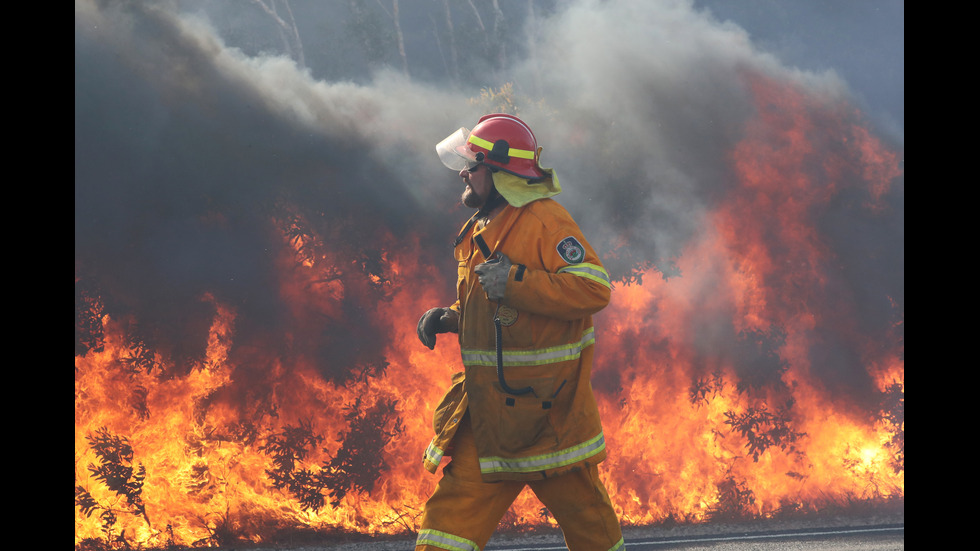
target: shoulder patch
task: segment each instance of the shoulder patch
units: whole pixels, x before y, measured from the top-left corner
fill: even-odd
[[[577,264],[583,261],[585,257],[585,250],[581,243],[574,237],[570,236],[563,239],[556,247],[558,253],[564,261],[570,264]]]

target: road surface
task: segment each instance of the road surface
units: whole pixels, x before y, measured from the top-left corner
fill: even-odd
[[[904,550],[904,505],[901,510],[861,517],[850,516],[810,518],[797,520],[763,521],[648,527],[628,527],[624,529],[625,551],[707,550],[714,551],[887,551]],[[260,547],[252,551],[413,551],[414,538],[381,537],[374,539],[358,536],[346,541],[333,540],[310,542],[290,547]],[[530,534],[496,533],[484,551],[566,551],[560,531],[556,528]],[[252,548],[236,547],[236,551]]]
[[[836,551],[840,550],[863,551],[883,551],[904,550],[904,524],[896,525],[819,529],[788,530],[752,533],[739,533],[693,536],[660,537],[656,536],[633,536],[626,540],[625,551],[700,550],[723,551]],[[491,544],[485,551],[566,551],[566,547],[559,542],[522,544]]]

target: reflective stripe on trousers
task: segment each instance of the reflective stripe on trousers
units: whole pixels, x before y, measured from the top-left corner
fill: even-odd
[[[416,543],[416,548],[425,545],[430,545],[439,549],[443,549],[451,551],[480,551],[480,547],[476,543],[457,536],[436,530],[424,529],[419,532]]]
[[[443,475],[423,511],[416,551],[442,550],[453,551],[481,550],[489,540],[503,516],[525,486],[529,486],[561,526],[568,548],[572,551],[613,551],[623,549],[624,545],[618,519],[594,464],[556,477],[529,482],[517,481],[483,482],[472,429],[467,417],[460,425],[455,437],[452,460],[443,469]]]

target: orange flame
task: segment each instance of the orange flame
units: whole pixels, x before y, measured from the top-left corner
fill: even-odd
[[[899,172],[896,156],[856,123],[845,106],[825,105],[793,88],[755,77],[749,81],[759,110],[730,156],[737,184],[712,212],[676,262],[682,276],[666,279],[651,268],[640,285],[616,286],[611,306],[597,316],[597,392],[611,456],[600,469],[624,525],[646,525],[672,520],[695,523],[724,516],[765,517],[796,511],[812,511],[847,500],[904,498],[904,419],[901,407],[869,419],[867,410],[842,398],[815,371],[812,350],[823,347],[821,328],[831,326],[861,353],[859,360],[882,397],[904,404],[904,360],[901,345],[887,346],[857,326],[851,298],[836,283],[834,252],[817,226],[819,214],[855,180],[867,189],[867,208],[877,210]],[[259,382],[272,398],[256,398],[245,389],[238,363],[264,348],[237,335],[235,310],[210,296],[201,297],[214,308],[205,358],[182,373],[158,354],[125,337],[127,322],[102,315],[96,299],[90,308],[103,344],[75,357],[75,541],[122,539],[146,547],[270,541],[285,532],[409,533],[416,529],[421,508],[437,479],[421,470],[421,455],[431,435],[431,415],[453,372],[461,369],[453,336],[441,336],[435,352],[418,344],[413,321],[429,306],[446,303],[444,270],[419,263],[418,242],[384,254],[379,270],[360,271],[349,258],[328,248],[334,237],[304,232],[302,219],[283,219],[280,294],[312,328],[325,318],[343,324],[345,302],[355,297],[386,344],[377,353],[384,361],[342,381],[332,380],[313,358],[288,354],[269,360]],[[337,466],[360,423],[379,430],[363,441],[379,448],[373,460],[381,477],[348,487],[317,487],[323,506],[309,508],[287,484],[276,489],[273,477],[347,473]],[[512,507],[504,524],[521,527],[555,524],[527,492]],[[290,469],[276,463],[275,446],[290,428],[309,437]],[[369,303],[370,290],[382,287],[384,301]],[[289,339],[316,339],[316,335],[295,334]],[[745,349],[717,351],[720,343]],[[814,140],[838,140],[831,147]]]

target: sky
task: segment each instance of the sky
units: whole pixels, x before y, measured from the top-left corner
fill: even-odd
[[[848,83],[856,103],[874,120],[880,131],[904,144],[904,0],[864,0],[860,1],[830,0],[795,1],[767,0],[702,0],[694,4],[711,11],[718,19],[730,21],[747,31],[756,48],[774,54],[785,64],[809,71],[834,71]]]

